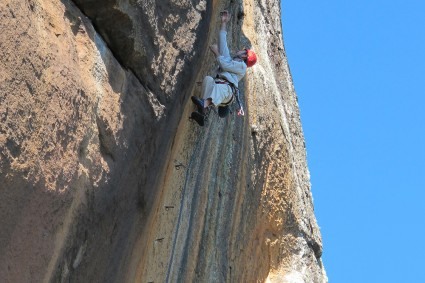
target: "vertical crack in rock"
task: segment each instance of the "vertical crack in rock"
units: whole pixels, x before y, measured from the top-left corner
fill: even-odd
[[[100,117],[96,117],[96,121],[98,129],[98,134],[100,146],[100,151],[105,158],[110,158],[113,162],[115,161],[114,152],[114,146],[116,143],[113,138],[112,132],[111,130],[107,128],[107,126],[104,121],[102,121]]]

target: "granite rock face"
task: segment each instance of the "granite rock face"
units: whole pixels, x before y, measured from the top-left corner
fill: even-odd
[[[134,0],[63,0],[59,1],[35,0],[20,1],[10,0],[0,2],[0,175],[0,278],[6,282],[321,282],[328,281],[321,262],[322,246],[320,232],[315,219],[298,106],[285,54],[280,23],[280,1]],[[228,31],[228,41],[232,51],[248,46],[257,52],[259,60],[240,85],[247,116],[237,117],[235,113],[223,119],[212,113],[206,127],[201,128],[187,118],[194,107],[188,97],[201,94],[198,82],[206,75],[213,75],[215,62],[207,47],[216,41],[221,9],[228,9],[233,15]]]

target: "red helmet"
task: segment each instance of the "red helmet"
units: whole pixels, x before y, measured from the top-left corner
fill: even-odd
[[[253,51],[249,49],[245,49],[247,53],[247,57],[245,61],[247,66],[247,67],[251,67],[255,64],[257,60],[257,56],[256,55],[254,51],[253,53]]]

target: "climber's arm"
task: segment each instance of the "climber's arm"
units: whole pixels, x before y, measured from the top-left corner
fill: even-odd
[[[229,72],[240,75],[244,75],[246,71],[246,67],[245,63],[233,60],[231,58],[227,43],[227,24],[230,20],[231,16],[227,10],[225,10],[220,13],[221,19],[221,28],[219,34],[219,38],[218,45],[211,45],[210,49],[214,54],[217,60],[222,71]]]
[[[219,33],[218,40],[219,54],[225,57],[229,57],[230,59],[230,54],[227,43],[227,24],[230,20],[231,16],[226,10],[220,13],[221,17],[221,27]]]
[[[227,10],[223,10],[225,11],[220,12],[221,20],[221,31],[226,31],[227,29],[227,22],[229,22],[231,18],[231,17],[230,13]]]
[[[223,56],[217,56],[217,61],[222,71],[227,72],[228,72],[243,76],[245,75],[247,66],[244,62],[240,61],[232,60],[231,58],[227,58]]]
[[[221,71],[229,72],[240,75],[244,76],[247,68],[245,63],[241,61],[237,61],[230,58],[231,57],[226,57],[220,54],[218,47],[216,44],[214,44],[210,46],[211,53],[215,53],[214,54],[221,69]]]

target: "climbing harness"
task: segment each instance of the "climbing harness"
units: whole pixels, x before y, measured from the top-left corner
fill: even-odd
[[[223,102],[217,107],[225,107],[229,106],[236,100],[239,106],[238,117],[239,115],[244,116],[244,112],[242,104],[240,98],[240,93],[239,88],[225,78],[224,77],[220,77],[219,74],[217,74],[215,79],[215,83],[218,84],[228,84],[231,89],[233,94],[229,101]]]
[[[229,112],[234,113],[230,108],[236,100],[239,106],[239,110],[237,113],[238,116],[244,116],[244,112],[242,104],[240,98],[240,92],[238,88],[232,83],[223,77],[220,77],[218,73],[213,81],[217,84],[224,84],[228,85],[231,89],[232,94],[230,98],[223,102],[219,104],[216,108],[211,105],[203,109],[203,103],[199,102],[199,98],[193,96],[192,99],[193,103],[198,107],[198,112],[192,112],[189,119],[196,121],[200,126],[204,126],[205,122],[207,122],[212,109],[221,119],[227,116]]]

